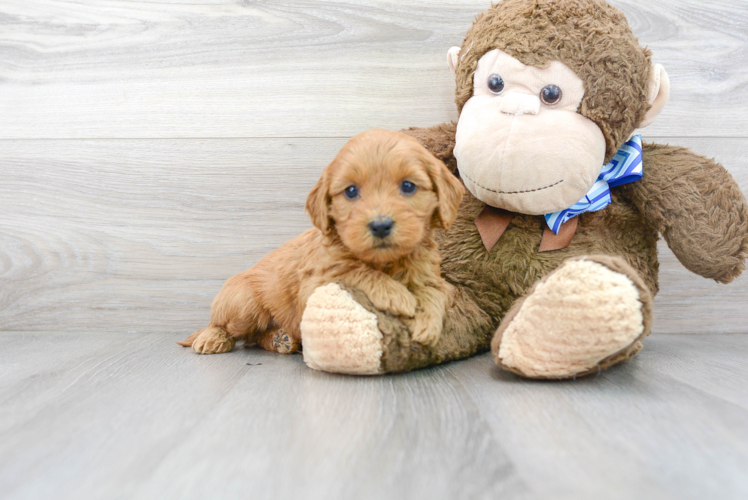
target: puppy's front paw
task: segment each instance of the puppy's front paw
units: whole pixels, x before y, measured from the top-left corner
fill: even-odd
[[[405,292],[391,297],[390,302],[389,311],[396,315],[410,317],[415,316],[417,307],[418,306],[417,299],[409,292]]]
[[[234,348],[235,340],[228,335],[223,329],[216,327],[210,327],[201,331],[194,340],[192,344],[193,351],[199,354],[215,354],[229,352]]]
[[[426,315],[417,315],[411,325],[411,329],[412,333],[411,337],[414,341],[425,345],[434,346],[438,341],[443,328],[443,318]]]
[[[402,316],[411,317],[415,316],[416,309],[418,304],[416,299],[403,285],[400,288],[394,287],[387,289],[376,290],[369,294],[369,298],[375,307],[382,310],[397,316]]]

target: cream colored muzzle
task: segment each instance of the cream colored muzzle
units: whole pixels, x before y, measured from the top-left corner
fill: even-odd
[[[505,114],[517,116],[526,114],[537,115],[540,110],[540,99],[536,96],[518,92],[508,92],[502,99],[500,105],[500,111]]]

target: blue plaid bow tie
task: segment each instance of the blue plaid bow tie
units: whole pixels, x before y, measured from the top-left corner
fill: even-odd
[[[546,222],[553,233],[558,234],[560,227],[566,222],[576,216],[586,212],[593,212],[601,210],[612,202],[610,188],[640,180],[643,175],[642,152],[642,143],[640,135],[635,135],[621,147],[611,161],[603,167],[597,181],[584,197],[570,208],[545,215]]]

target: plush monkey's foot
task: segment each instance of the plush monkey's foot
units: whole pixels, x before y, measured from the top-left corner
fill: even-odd
[[[266,350],[283,354],[289,354],[297,352],[300,349],[301,345],[298,339],[281,328],[274,328],[262,334],[257,340],[257,344]]]
[[[317,288],[308,300],[301,322],[302,339],[304,360],[309,367],[326,372],[369,375],[382,373],[381,362],[383,353],[382,340],[383,336],[378,327],[377,316],[363,307],[346,291],[334,283]]]
[[[492,352],[499,366],[525,377],[547,379],[562,379],[591,374],[630,358],[641,349],[641,339],[650,333],[653,298],[637,273],[619,257],[594,256],[566,261],[562,266],[538,283],[524,298],[517,301],[504,318],[492,341]]]
[[[201,354],[215,354],[229,352],[234,348],[235,340],[229,336],[227,332],[221,328],[217,327],[208,327],[193,334],[183,342],[178,344],[187,347],[191,346],[196,353]]]

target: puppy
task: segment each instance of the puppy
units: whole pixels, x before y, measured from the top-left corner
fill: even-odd
[[[413,341],[425,344],[437,343],[446,312],[451,303],[451,287],[440,275],[440,255],[432,236],[433,228],[448,229],[454,221],[464,193],[463,185],[445,166],[414,139],[402,133],[376,129],[353,137],[324,170],[321,178],[308,196],[306,208],[315,226],[266,256],[250,269],[229,279],[212,303],[211,320],[207,328],[195,332],[180,345],[192,347],[198,354],[229,352],[240,338],[269,350],[288,354],[300,348],[300,322],[308,298],[317,287],[332,282],[340,282],[363,291],[377,308],[405,318],[411,328]]]

